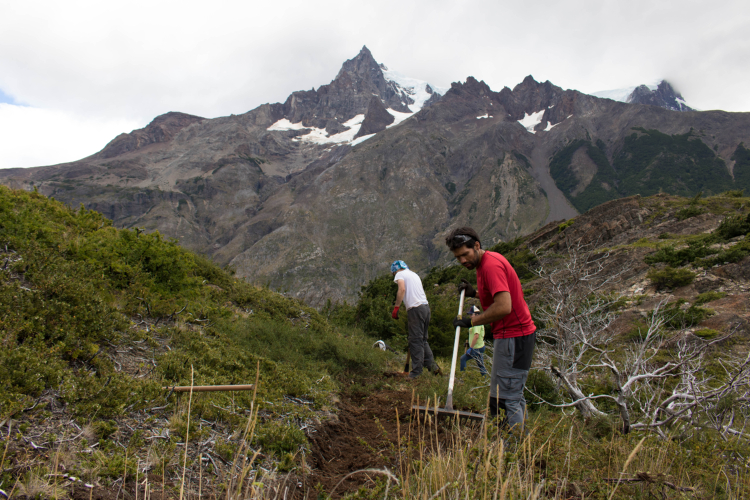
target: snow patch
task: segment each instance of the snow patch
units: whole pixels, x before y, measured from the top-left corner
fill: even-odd
[[[524,118],[517,121],[523,126],[531,133],[535,133],[534,127],[536,127],[542,121],[542,117],[546,109],[543,109],[539,111],[531,114],[525,114]]]
[[[551,122],[547,122],[547,125],[545,129],[544,130],[545,132],[549,131],[560,123],[552,125]]]
[[[628,87],[617,89],[599,91],[590,93],[590,95],[601,98],[606,98],[621,102],[628,102],[628,99],[632,93],[639,85],[634,85]],[[660,82],[661,84],[662,79],[658,79],[646,84],[650,91],[656,91]]]
[[[270,126],[267,130],[272,131],[301,130],[309,130],[308,133],[294,138],[293,140],[321,144],[335,143],[333,144],[351,142],[359,130],[364,119],[364,114],[359,114],[342,124],[350,129],[335,135],[328,136],[325,130],[320,128],[303,126],[302,123],[292,123],[287,119],[282,119]]]
[[[428,84],[426,81],[408,77],[396,71],[394,71],[383,67],[382,72],[386,80],[395,84],[398,90],[403,90],[410,98],[414,100],[414,104],[410,104],[408,108],[415,112],[421,110],[425,102],[433,95],[427,92],[427,85],[436,93],[443,96],[449,89]]]
[[[351,119],[343,123],[344,126],[351,127],[347,130],[338,134],[327,136],[325,129],[313,128],[311,132],[293,139],[305,142],[310,142],[319,144],[336,143],[344,143],[352,141],[360,128],[365,116],[364,114],[359,114]]]
[[[365,141],[375,136],[377,134],[370,134],[368,135],[362,136],[352,141],[351,144],[352,147]]]
[[[291,123],[288,119],[284,118],[272,124],[267,130],[270,131],[280,131],[297,130],[301,130],[307,128],[303,126],[301,122],[299,123]]]
[[[408,113],[400,112],[393,110],[389,108],[387,111],[389,113],[394,117],[394,122],[387,126],[386,128],[390,128],[399,124],[415,114],[416,113]]]
[[[476,117],[477,119],[481,119],[490,118],[490,117],[487,113],[481,116]]]

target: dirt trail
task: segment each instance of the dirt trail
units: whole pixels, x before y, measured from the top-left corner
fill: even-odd
[[[401,425],[405,429],[408,425],[411,402],[411,393],[392,391],[384,391],[367,395],[363,394],[343,396],[338,406],[338,418],[324,423],[310,436],[312,473],[304,478],[304,492],[297,498],[314,498],[315,487],[319,483],[324,491],[329,493],[337,486],[334,496],[336,499],[345,493],[357,490],[362,485],[371,484],[379,475],[371,473],[358,473],[343,479],[352,472],[364,469],[387,469],[398,474],[398,431],[396,414]]]
[[[356,472],[368,469],[386,470],[397,477],[401,477],[401,464],[419,457],[420,449],[427,454],[433,453],[436,446],[446,447],[452,433],[442,425],[419,423],[411,417],[412,393],[408,384],[404,384],[399,390],[389,389],[371,393],[341,394],[335,417],[325,421],[308,433],[310,452],[305,458],[304,472],[280,473],[274,486],[285,498],[299,500],[317,500],[320,491],[337,499],[364,487],[372,487],[377,480],[385,478],[385,474],[369,472]],[[83,486],[83,482],[60,488],[60,498],[70,498],[76,500],[134,500],[136,488],[134,478],[129,476],[124,486],[120,480],[106,486],[97,486],[91,490]],[[167,478],[164,490],[161,484],[163,479],[160,475],[148,474],[150,496],[155,499],[174,500],[179,499],[180,483],[179,478]],[[205,475],[203,483],[203,498],[215,498],[222,496],[215,476]],[[186,488],[186,498],[197,498],[197,483],[193,473]],[[145,496],[146,484],[142,475],[138,482],[139,497]],[[414,404],[426,402],[414,400]]]
[[[372,486],[377,479],[384,478],[384,474],[360,472],[347,477],[350,473],[366,469],[386,469],[399,477],[400,460],[405,459],[406,443],[423,442],[428,450],[436,443],[443,443],[448,437],[448,433],[440,426],[419,425],[411,420],[412,393],[408,391],[387,390],[371,394],[345,395],[339,404],[338,418],[324,423],[310,436],[312,450],[310,467],[313,471],[302,479],[303,487],[297,490],[296,499],[312,499],[317,497],[316,485],[329,494],[335,489],[332,498],[339,498],[364,486]],[[411,446],[410,453],[417,454],[417,447]],[[399,448],[399,434],[402,442]]]

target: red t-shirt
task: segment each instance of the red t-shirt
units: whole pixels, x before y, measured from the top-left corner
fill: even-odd
[[[528,306],[525,301],[520,281],[515,271],[505,257],[495,252],[485,251],[477,269],[477,293],[483,310],[487,310],[494,301],[494,295],[500,292],[509,292],[512,304],[511,313],[500,320],[492,323],[491,330],[495,339],[519,337],[532,334],[536,331]]]

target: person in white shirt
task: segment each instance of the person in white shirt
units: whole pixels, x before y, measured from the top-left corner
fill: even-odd
[[[398,260],[391,265],[391,271],[394,275],[394,281],[398,286],[398,290],[392,317],[397,320],[400,307],[403,302],[407,310],[408,334],[408,342],[412,363],[412,367],[408,378],[413,379],[421,375],[424,367],[438,375],[442,372],[435,362],[433,354],[428,343],[428,329],[430,321],[431,311],[419,276],[410,270],[404,261]]]

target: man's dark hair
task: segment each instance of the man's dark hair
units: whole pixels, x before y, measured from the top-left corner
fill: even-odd
[[[451,231],[445,239],[445,242],[451,251],[455,250],[463,246],[469,247],[470,248],[474,246],[475,242],[480,242],[480,248],[481,244],[478,233],[470,227],[460,227]]]

